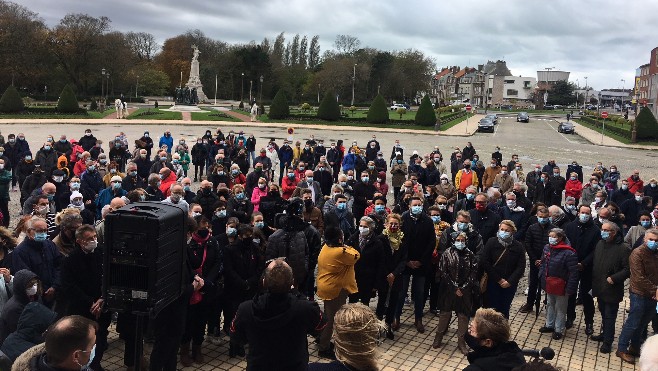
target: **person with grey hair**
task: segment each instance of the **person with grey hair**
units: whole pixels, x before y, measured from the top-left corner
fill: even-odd
[[[549,213],[549,217],[552,224],[556,225],[557,227],[561,228],[569,221],[566,217],[566,215],[561,207],[556,205],[553,205],[548,208]]]
[[[578,206],[577,200],[573,197],[569,196],[565,198],[565,201],[564,206],[561,207],[565,214],[565,217],[569,223],[570,222],[576,220],[578,212],[577,209],[577,204]]]
[[[549,233],[549,244],[544,247],[539,270],[539,277],[541,281],[541,287],[547,292],[546,302],[547,312],[545,325],[539,329],[539,333],[553,333],[552,338],[557,341],[563,338],[566,327],[567,308],[569,296],[575,294],[578,288],[578,263],[576,251],[569,245],[565,231],[559,228],[553,228]]]
[[[146,195],[146,201],[157,201],[159,202],[165,199],[164,195],[159,188],[161,180],[159,173],[151,173],[148,177],[148,182],[147,180],[148,185],[145,189]]]
[[[347,241],[347,245],[352,246],[361,253],[361,257],[355,265],[355,274],[358,290],[356,293],[349,295],[349,303],[361,302],[368,306],[370,301],[374,296],[374,292],[378,288],[381,281],[385,279],[385,246],[382,241],[381,234],[377,232],[378,228],[376,223],[371,217],[365,216],[360,219],[358,229],[358,233],[354,233]]]
[[[630,277],[629,261],[630,249],[628,244],[623,241],[623,236],[618,226],[611,222],[604,222],[601,229],[601,240],[597,243],[594,254],[592,276],[592,295],[597,298],[598,307],[602,320],[602,330],[600,334],[591,336],[591,340],[602,342],[600,353],[610,353],[615,333],[615,324],[620,302],[624,299],[624,281]]]
[[[475,208],[475,197],[477,193],[477,188],[474,186],[470,186],[465,189],[465,197],[461,198],[457,200],[453,209],[453,214],[456,219],[457,213],[461,210],[467,211]]]
[[[639,361],[639,371],[654,371],[658,370],[658,335],[653,335],[646,340],[641,349]]]
[[[184,199],[184,192],[183,187],[179,184],[175,183],[170,185],[170,196],[163,200],[162,203],[176,206],[184,210],[186,214],[189,212],[189,205]]]
[[[530,216],[529,211],[531,210],[525,208],[517,203],[517,195],[511,191],[506,193],[505,194],[505,204],[499,208],[499,214],[502,220],[511,220],[515,226],[515,230],[513,234],[513,238],[518,241],[522,242],[527,225]]]

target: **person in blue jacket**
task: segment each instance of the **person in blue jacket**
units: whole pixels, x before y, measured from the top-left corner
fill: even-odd
[[[161,149],[163,145],[167,145],[167,149],[166,150],[168,154],[171,154],[172,149],[173,145],[173,139],[169,130],[167,130],[162,137],[161,136],[159,142],[159,146]]]

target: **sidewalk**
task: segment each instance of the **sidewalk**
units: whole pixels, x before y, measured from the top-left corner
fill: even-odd
[[[486,116],[482,114],[475,114],[475,115],[455,125],[447,130],[439,133],[448,136],[471,136],[477,131],[478,127],[478,122]]]
[[[658,150],[658,145],[653,146],[649,145],[630,144],[626,144],[605,135],[603,137],[603,141],[601,138],[601,133],[597,131],[591,129],[579,124],[575,123],[576,127],[576,134],[579,135],[591,143],[595,145],[605,146],[610,147],[627,148],[647,150]]]

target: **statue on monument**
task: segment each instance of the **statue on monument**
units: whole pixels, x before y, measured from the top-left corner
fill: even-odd
[[[196,45],[192,45],[193,53],[193,57],[191,62],[190,75],[187,83],[182,87],[177,88],[175,92],[176,103],[178,104],[195,105],[201,102],[207,101],[207,97],[203,91],[203,86],[200,79],[199,72],[200,71],[198,58],[201,53]]]

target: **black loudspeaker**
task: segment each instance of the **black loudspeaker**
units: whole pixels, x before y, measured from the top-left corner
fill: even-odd
[[[156,315],[161,310],[181,295],[186,277],[187,256],[185,252],[186,240],[185,226],[186,216],[183,210],[175,206],[154,202],[140,202],[130,204],[107,215],[105,219],[105,232],[103,292],[105,299],[105,307],[110,310],[127,313]]]

